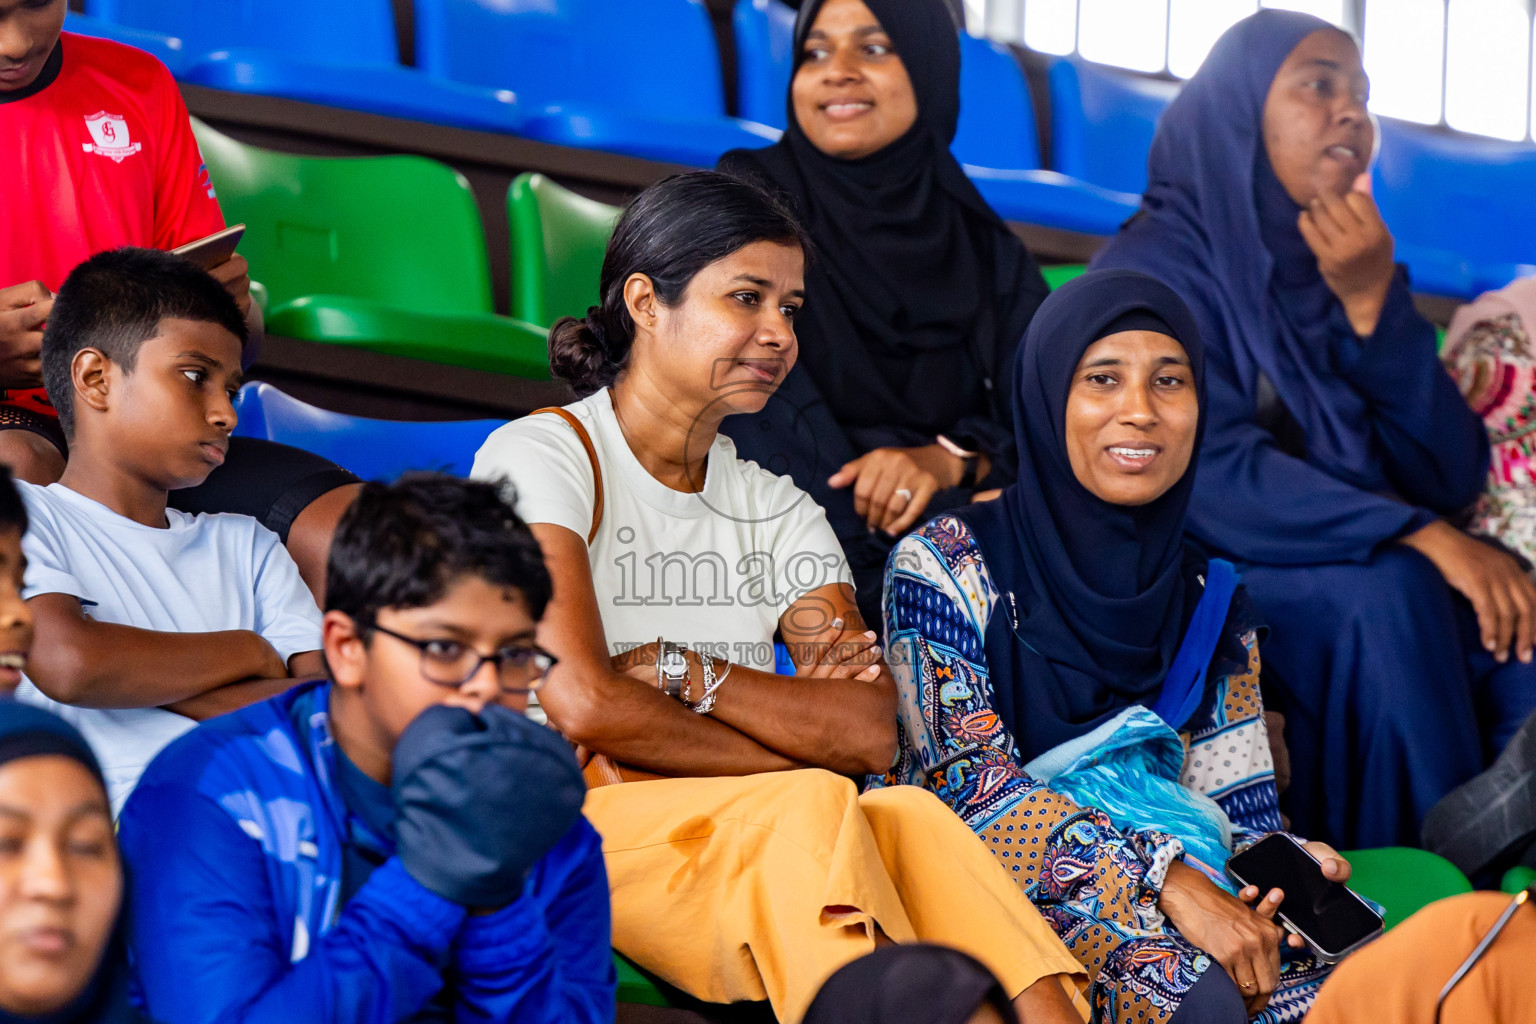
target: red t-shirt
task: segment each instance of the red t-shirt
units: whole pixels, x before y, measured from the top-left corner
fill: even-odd
[[[0,234],[0,288],[35,280],[56,291],[74,266],[98,252],[125,245],[170,249],[224,228],[224,220],[190,126],[187,108],[168,69],[149,53],[110,41],[65,32],[61,37],[62,64],[55,79],[30,95],[9,100],[0,92]],[[43,389],[10,392],[4,402],[53,415]]]

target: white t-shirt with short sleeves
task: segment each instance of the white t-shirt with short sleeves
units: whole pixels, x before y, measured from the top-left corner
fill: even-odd
[[[853,583],[845,557],[822,509],[790,480],[738,458],[731,439],[719,435],[708,452],[702,493],[675,492],[650,475],[633,454],[617,422],[608,389],[566,407],[587,427],[603,474],[605,507],[600,530],[589,546],[589,562],[611,655],[662,637],[763,672],[775,669],[772,642],[781,614],[805,594],[833,583]],[[575,431],[561,417],[548,413],[524,417],[494,431],[477,454],[471,475],[486,480],[507,479],[516,490],[516,511],[525,522],[563,526],[585,539],[590,532],[595,494],[591,463]]]
[[[94,620],[164,632],[254,631],[270,642],[282,659],[320,648],[321,614],[290,556],[274,533],[249,516],[230,514],[193,514],[167,509],[168,529],[148,528],[62,485],[40,486],[17,482],[31,520],[21,546],[27,559],[24,598],[57,592],[79,598],[85,614]],[[145,767],[164,746],[197,724],[189,718],[160,709],[88,709],[59,704],[41,693],[29,679],[23,679],[16,698],[47,708],[72,722],[86,737],[102,764],[115,813],[120,809]]]

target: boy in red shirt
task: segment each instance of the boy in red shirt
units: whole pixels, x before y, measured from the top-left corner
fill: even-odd
[[[64,469],[66,441],[41,385],[39,357],[43,325],[52,306],[52,293],[75,266],[97,252],[126,245],[170,249],[221,229],[226,225],[189,124],[188,112],[170,72],[151,55],[119,43],[62,32],[67,0],[0,0],[0,139],[7,140],[6,169],[0,176],[0,407],[0,462],[10,464],[18,477],[41,485],[55,482]],[[230,461],[201,488],[177,494],[173,503],[187,511],[236,511],[253,515],[283,538],[311,586],[318,591],[330,534],[356,490],[356,478],[332,464],[295,450],[246,440],[231,451]],[[255,339],[261,335],[260,309],[250,301],[247,262],[237,255],[211,272],[236,298]]]

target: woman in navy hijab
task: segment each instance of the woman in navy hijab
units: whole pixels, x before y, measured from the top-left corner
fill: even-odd
[[[1094,267],[1138,269],[1169,284],[1191,307],[1206,345],[1209,413],[1187,524],[1193,537],[1240,564],[1245,584],[1272,632],[1265,648],[1265,692],[1285,711],[1293,774],[1285,805],[1298,832],[1349,847],[1414,844],[1422,815],[1446,792],[1478,771],[1536,705],[1536,667],[1530,665],[1536,590],[1514,557],[1450,525],[1480,492],[1489,459],[1486,434],[1437,360],[1434,328],[1414,309],[1404,271],[1393,264],[1392,241],[1367,190],[1376,130],[1365,106],[1368,86],[1355,40],[1318,18],[1266,10],[1238,23],[1222,37],[1160,122],[1149,160],[1150,184],[1140,211],[1094,262]]]
[[[1017,482],[996,499],[939,516],[899,543],[888,568],[885,602],[888,660],[898,684],[901,746],[897,764],[879,783],[923,785],[949,804],[1001,860],[1090,974],[1094,1024],[1127,1021],[1211,1024],[1300,1020],[1327,970],[1275,927],[1276,894],[1230,886],[1223,871],[1235,846],[1282,829],[1258,681],[1260,632],[1230,563],[1207,558],[1185,542],[1184,525],[1206,411],[1206,358],[1191,312],[1169,287],[1141,273],[1108,271],[1087,273],[1051,294],[1035,316],[1014,365]],[[1327,845],[1308,845],[1336,881],[1349,878],[1349,864]]]
[[[0,1024],[144,1024],[145,1020],[130,1004],[130,971],[124,923],[124,874],[101,768],[83,737],[70,725],[46,711],[0,698],[0,823]],[[0,484],[16,501],[8,477]]]

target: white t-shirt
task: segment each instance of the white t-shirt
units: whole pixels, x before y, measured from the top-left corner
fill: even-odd
[[[767,673],[774,670],[773,638],[781,614],[804,594],[833,583],[853,583],[844,554],[821,508],[789,479],[737,458],[733,441],[718,435],[707,455],[704,489],[698,494],[674,491],[650,475],[636,458],[620,430],[607,389],[566,407],[584,424],[596,449],[604,482],[605,511],[598,533],[589,546],[589,562],[610,655],[664,638]],[[524,417],[494,431],[477,454],[471,475],[479,479],[508,479],[516,490],[516,511],[526,522],[559,525],[585,539],[590,532],[595,494],[591,463],[575,431],[561,417],[548,413]]]
[[[255,631],[269,641],[282,658],[320,649],[321,614],[278,536],[249,516],[229,514],[190,514],[168,508],[166,529],[147,528],[62,485],[39,486],[17,482],[31,521],[21,544],[27,560],[24,598],[56,592],[78,597],[87,616],[99,621],[165,632]],[[55,711],[81,729],[102,764],[115,812],[120,809],[145,767],[164,746],[197,724],[189,718],[160,709],[87,709],[59,704],[41,693],[29,679],[23,679],[16,698]]]

